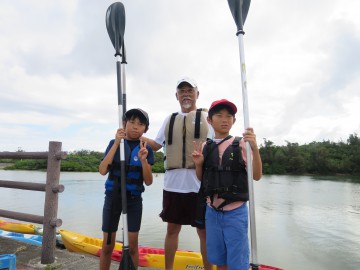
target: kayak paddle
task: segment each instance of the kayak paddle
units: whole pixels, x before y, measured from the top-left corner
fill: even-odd
[[[240,59],[240,63],[242,86],[243,107],[244,125],[246,130],[249,126],[249,115],[248,106],[247,89],[246,68],[245,63],[244,48],[243,37],[245,33],[243,27],[245,20],[247,16],[251,0],[228,0],[229,6],[237,27],[236,35],[238,36]],[[251,256],[251,266],[253,270],[259,269],[257,254],[256,226],[255,221],[254,191],[253,188],[253,171],[251,159],[251,149],[250,144],[246,141],[247,161],[247,173],[248,177],[249,197],[249,210],[250,222]]]
[[[125,14],[124,5],[120,2],[115,2],[108,7],[106,14],[106,26],[111,41],[115,49],[116,64],[117,70],[118,106],[119,124],[119,128],[123,128],[123,116],[125,112],[125,100],[126,98],[123,94],[123,89],[126,90],[122,81],[121,65],[120,61],[121,55],[120,51],[122,46],[124,51]],[[123,229],[123,249],[122,258],[118,269],[129,270],[136,269],[132,261],[129,250],[128,230],[127,215],[127,201],[126,188],[125,153],[124,140],[120,140],[120,149],[121,187],[122,207]],[[113,194],[114,200],[118,192],[118,184],[114,183]]]

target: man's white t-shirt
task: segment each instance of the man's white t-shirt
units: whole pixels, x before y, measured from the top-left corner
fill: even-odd
[[[186,193],[194,192],[198,193],[200,186],[200,182],[197,178],[195,169],[180,168],[180,169],[165,170],[164,181],[164,190],[171,192]],[[164,145],[165,139],[165,127],[169,120],[170,116],[168,116],[164,121],[155,139],[155,142],[161,145],[163,145],[164,149],[164,153],[166,153],[166,146]],[[214,133],[212,128],[209,124],[209,131],[208,138],[212,138]],[[180,116],[181,115],[187,116],[187,113],[179,112]]]

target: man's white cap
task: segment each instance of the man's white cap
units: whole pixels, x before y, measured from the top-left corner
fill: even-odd
[[[197,86],[197,83],[192,79],[188,77],[184,77],[182,78],[177,82],[176,86],[177,90],[178,88],[180,85],[180,84],[184,83],[188,83],[189,84],[194,88],[198,87]]]

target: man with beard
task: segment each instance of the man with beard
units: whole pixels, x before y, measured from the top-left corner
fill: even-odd
[[[167,231],[165,241],[165,269],[173,269],[175,254],[178,247],[179,235],[182,225],[189,225],[196,227],[198,235],[200,239],[200,248],[202,255],[205,269],[212,269],[212,265],[208,261],[206,255],[206,237],[204,224],[200,224],[195,221],[197,200],[197,196],[200,186],[200,181],[196,178],[195,166],[191,155],[193,151],[193,142],[204,142],[207,137],[212,138],[206,118],[208,114],[201,109],[197,109],[196,102],[199,96],[197,85],[193,79],[185,77],[176,82],[176,97],[180,105],[181,111],[172,114],[166,118],[155,139],[144,138],[155,152],[164,146],[165,163],[164,164],[165,170],[163,196],[163,208],[160,216],[164,222],[167,222]]]

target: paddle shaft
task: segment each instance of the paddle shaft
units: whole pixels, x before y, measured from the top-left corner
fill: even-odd
[[[127,200],[126,187],[125,154],[124,140],[122,138],[119,145],[120,149],[120,154],[121,184],[121,197],[122,201],[123,229],[123,242],[124,248],[129,246],[128,233],[127,210]],[[117,74],[118,100],[118,106],[119,124],[119,128],[123,127],[124,104],[123,100],[121,72],[121,59],[120,55],[116,55],[117,62],[116,60]]]
[[[251,246],[251,250],[252,264],[256,265],[258,264],[257,253],[257,244],[256,231],[255,212],[254,197],[253,180],[253,170],[251,154],[251,148],[250,144],[246,141],[247,161],[247,174],[248,178],[249,198],[249,208],[250,226]],[[242,86],[243,108],[244,125],[245,129],[250,127],[248,103],[247,91],[247,87],[246,68],[245,63],[244,44],[243,39],[244,31],[241,30],[237,32],[239,46],[240,62],[241,76]]]
[[[122,48],[122,55],[121,68],[121,72],[122,80],[121,78],[122,84],[122,93],[123,103],[122,101],[123,107],[123,112],[125,113],[127,109],[126,106],[126,63],[127,65],[126,56],[125,45],[123,41]]]

